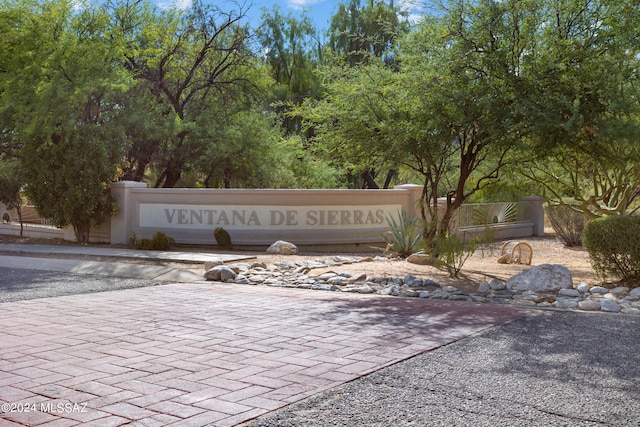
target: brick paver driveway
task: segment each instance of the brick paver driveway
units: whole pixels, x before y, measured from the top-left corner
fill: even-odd
[[[6,303],[0,304],[0,425],[110,426],[129,423],[146,426],[159,425],[228,426],[237,424],[420,353],[437,347],[524,314],[522,310],[511,307],[287,289],[203,283],[170,285]]]

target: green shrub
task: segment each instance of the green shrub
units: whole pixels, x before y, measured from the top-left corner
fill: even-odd
[[[582,246],[582,237],[587,219],[583,214],[575,211],[566,205],[552,205],[546,207],[546,214],[556,234],[564,243],[568,247]]]
[[[616,277],[626,282],[640,286],[640,216],[630,216],[623,215],[601,218],[590,222],[586,225],[583,235],[583,244],[589,253],[594,270],[605,280],[608,275]]]
[[[217,227],[214,231],[214,236],[218,246],[219,246],[226,249],[231,249],[232,247],[231,237],[227,231],[221,227]]]
[[[390,230],[382,234],[382,237],[387,244],[385,251],[404,257],[408,256],[418,251],[422,241],[422,235],[423,229],[418,218],[409,218],[403,209],[399,214],[398,222],[394,217],[387,218],[387,222],[389,226]]]
[[[168,236],[162,232],[157,232],[152,239],[143,238],[138,241],[134,232],[129,240],[129,245],[134,248],[138,250],[167,250],[171,248],[176,243],[174,239]]]
[[[464,241],[454,234],[447,233],[445,236],[436,236],[435,243],[434,254],[439,261],[440,265],[446,269],[450,277],[457,277],[467,259],[474,253],[479,244],[480,238],[474,238],[467,242]]]
[[[153,247],[152,240],[147,238],[142,238],[136,242],[135,249],[140,250],[153,250]]]

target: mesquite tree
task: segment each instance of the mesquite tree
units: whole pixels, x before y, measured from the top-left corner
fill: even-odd
[[[0,105],[3,133],[9,136],[16,146],[14,152],[20,162],[20,172],[25,184],[25,192],[40,214],[59,226],[72,224],[78,241],[84,242],[88,240],[90,228],[100,223],[113,209],[109,188],[110,182],[116,178],[123,147],[118,124],[120,113],[117,96],[127,84],[116,64],[117,53],[109,35],[108,18],[100,9],[77,9],[73,3],[60,0],[48,2],[28,1],[3,3],[1,19],[4,31],[1,65]]]

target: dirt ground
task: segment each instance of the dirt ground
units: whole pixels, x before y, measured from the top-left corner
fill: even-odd
[[[312,271],[318,273],[326,271],[358,273],[363,272],[375,277],[403,277],[408,274],[423,278],[429,278],[443,285],[451,285],[462,289],[475,290],[480,283],[496,278],[503,281],[530,267],[529,265],[507,264],[500,264],[496,261],[500,255],[504,241],[497,241],[491,247],[476,251],[465,263],[458,278],[450,278],[446,270],[430,266],[416,265],[399,258],[387,258],[380,260],[343,265]],[[533,250],[532,265],[551,264],[560,264],[566,266],[571,271],[574,283],[585,282],[591,284],[601,284],[591,265],[588,253],[583,247],[571,248],[566,247],[552,234],[548,234],[543,237],[530,237],[517,240],[529,244]],[[213,253],[232,253],[252,256],[257,261],[272,265],[285,261],[290,262],[331,258],[337,255],[348,257],[379,257],[382,252],[358,253],[335,252],[337,253],[302,252],[298,255],[269,255],[264,252],[250,251],[222,251],[214,247],[195,247],[181,246],[174,249],[180,251],[193,251]],[[69,242],[46,240],[24,239],[8,236],[0,236],[0,243],[74,244]],[[204,274],[204,264],[198,263],[153,262],[153,263],[191,270],[199,274]],[[129,259],[118,259],[118,262],[130,262],[134,263],[149,262]],[[85,259],[108,261],[109,259],[86,256]],[[64,257],[58,254],[50,254],[51,257]]]

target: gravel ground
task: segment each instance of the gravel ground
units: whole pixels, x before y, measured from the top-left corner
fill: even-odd
[[[413,358],[336,388],[244,425],[253,427],[314,426],[640,426],[640,341],[638,337],[640,319],[634,317],[550,311],[515,320],[472,337]]]
[[[52,297],[64,295],[98,292],[157,285],[162,283],[153,280],[137,279],[78,274],[17,269],[0,268],[0,303],[13,301]]]

